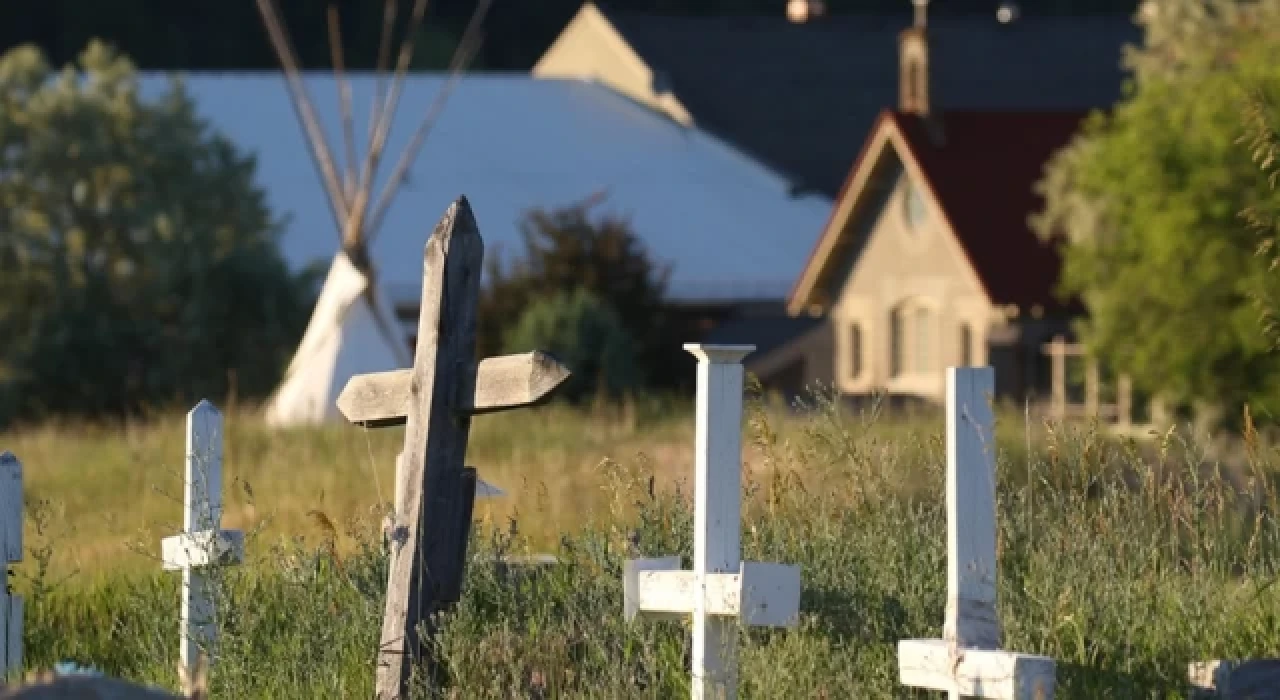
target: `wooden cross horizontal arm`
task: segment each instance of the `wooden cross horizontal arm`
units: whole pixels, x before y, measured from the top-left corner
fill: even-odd
[[[459,409],[472,415],[530,406],[546,400],[571,374],[570,370],[553,357],[541,351],[487,358],[477,364],[474,395],[458,402]],[[402,369],[385,372],[359,375],[350,379],[337,399],[338,408],[349,422],[369,427],[385,427],[405,424],[413,402],[410,386],[413,369]]]

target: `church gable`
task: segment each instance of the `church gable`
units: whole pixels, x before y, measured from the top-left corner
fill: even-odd
[[[957,279],[981,293],[982,285],[957,238],[928,178],[916,162],[906,139],[889,112],[885,112],[877,123],[834,206],[830,218],[788,302],[791,313],[823,314],[831,312],[845,290],[876,284],[875,279],[922,275],[942,275]]]
[[[934,397],[939,391],[940,368],[950,365],[963,366],[985,359],[983,341],[992,310],[980,280],[954,235],[942,208],[910,157],[901,157],[891,137],[862,189],[848,195],[860,199],[834,233],[843,241],[822,282],[827,311],[834,333],[834,384],[848,393],[865,393],[882,387],[897,393]]]

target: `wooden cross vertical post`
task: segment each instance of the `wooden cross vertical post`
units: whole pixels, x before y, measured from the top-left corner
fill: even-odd
[[[21,561],[23,550],[24,505],[23,494],[23,468],[17,457],[10,452],[2,452],[0,456],[0,553],[3,557],[4,569],[6,574],[5,587],[0,593],[0,667],[1,679],[18,675],[22,672],[23,640],[23,597],[12,594],[8,586],[8,564]]]
[[[898,641],[900,681],[903,685],[946,691],[953,700],[968,697],[1014,700],[1052,700],[1055,687],[1055,663],[1051,658],[1001,651],[1001,632],[996,605],[997,579],[994,438],[994,416],[989,402],[994,390],[993,368],[951,368],[947,369],[946,426],[947,466],[946,489],[948,536],[947,598],[942,639],[915,639]]]
[[[392,550],[376,682],[377,696],[382,700],[407,697],[413,668],[420,661],[428,684],[440,680],[440,667],[424,640],[434,635],[434,615],[460,599],[468,536],[477,483],[475,468],[463,466],[472,414],[530,405],[548,397],[569,375],[568,369],[541,352],[475,361],[477,312],[484,246],[468,201],[461,197],[450,207],[425,244],[424,275],[414,368],[352,377],[338,399],[338,407],[349,422],[375,427],[405,424],[405,440],[397,475],[400,498],[390,537]]]
[[[755,348],[751,346],[721,346],[689,344],[684,348],[697,357],[695,539],[692,571],[681,570],[679,556],[627,561],[624,573],[624,615],[630,620],[638,613],[659,617],[692,615],[692,697],[696,700],[730,700],[736,697],[737,680],[735,631],[739,621],[746,625],[791,627],[797,623],[801,580],[798,566],[740,561],[742,392],[744,370],[740,360]]]
[[[217,564],[239,563],[243,558],[243,531],[221,529],[222,501],[222,415],[209,401],[203,400],[187,414],[184,486],[184,533],[166,538],[162,541],[163,569],[182,572],[180,661],[191,678],[196,672],[200,656],[212,647],[216,637],[214,595],[209,578],[202,569]]]

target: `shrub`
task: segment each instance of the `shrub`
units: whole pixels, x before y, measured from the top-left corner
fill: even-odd
[[[537,349],[550,352],[569,367],[573,373],[561,391],[561,395],[574,401],[592,393],[616,397],[638,385],[641,379],[635,359],[633,338],[622,326],[616,313],[584,288],[568,294],[560,294],[537,301],[528,306],[517,322],[506,335],[504,343],[506,352],[526,352]]]
[[[678,339],[670,338],[668,317],[663,305],[668,270],[654,263],[626,219],[608,215],[593,218],[590,210],[600,202],[596,199],[557,210],[531,210],[521,224],[524,250],[506,265],[496,254],[488,255],[488,281],[481,295],[478,334],[478,351],[481,357],[496,354],[504,346],[513,321],[522,318],[527,307],[557,295],[568,296],[583,288],[615,313],[618,324],[629,333],[634,343],[635,357],[647,382],[660,379],[672,353],[681,354]]]

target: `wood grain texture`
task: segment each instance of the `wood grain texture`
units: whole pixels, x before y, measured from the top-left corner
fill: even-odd
[[[23,556],[23,524],[24,520],[23,497],[23,468],[21,463],[13,453],[6,451],[0,455],[0,541],[5,562],[20,562]]]
[[[7,564],[22,561],[24,511],[23,490],[23,466],[16,456],[10,452],[0,453],[0,543],[5,561],[0,563],[0,570],[8,571]],[[23,598],[9,592],[7,585],[0,589],[0,652],[0,673],[7,677],[20,672],[23,666]]]
[[[938,639],[911,639],[898,642],[899,682],[905,686],[927,688],[948,692],[955,696],[983,698],[994,700],[1051,700],[1055,697],[1056,678],[1056,664],[1051,658],[996,650],[967,649],[954,656],[946,641]]]
[[[457,409],[457,396],[474,395],[476,382],[475,355],[476,319],[484,246],[465,196],[454,203],[435,228],[425,247],[424,273],[417,346],[410,380],[403,460],[405,489],[403,511],[397,513],[376,679],[376,694],[381,699],[406,698],[413,668],[420,660],[429,684],[438,676],[439,668],[422,641],[434,634],[434,617],[455,594],[465,557],[468,521],[460,532],[459,504],[443,505],[457,500],[463,489],[463,469],[471,415]]]
[[[185,533],[165,538],[162,542],[162,569],[170,571],[175,571],[242,562],[244,557],[244,532],[235,530],[206,530],[193,533]]]
[[[731,700],[737,696],[737,626],[792,626],[798,623],[801,578],[799,567],[772,563],[742,562],[740,545],[741,509],[741,443],[744,373],[742,360],[755,346],[685,344],[684,349],[698,358],[696,399],[694,553],[692,570],[680,570],[680,557],[629,559],[624,566],[624,616],[629,621],[639,614],[655,619],[692,617],[691,696],[696,700]]]
[[[1189,678],[1192,689],[1191,698],[1223,700],[1280,700],[1280,659],[1256,659],[1252,660],[1218,660],[1194,663],[1189,666]]]
[[[996,604],[997,581],[994,434],[994,418],[991,403],[994,387],[994,371],[991,367],[963,368],[947,368],[946,438],[947,452],[946,493],[948,528],[947,598],[942,639],[912,639],[899,641],[899,680],[902,685],[945,691],[952,700],[969,697],[1014,700],[1050,700],[1056,692],[1056,664],[1052,658],[1000,650],[1001,632]]]
[[[650,569],[636,573],[635,600],[627,603],[647,616],[686,616],[694,612],[698,596],[705,597],[705,612],[709,615],[737,618],[745,626],[794,627],[798,622],[798,606],[800,595],[800,572],[797,566],[755,562],[742,562],[739,573],[706,573],[700,580],[694,571]],[[678,567],[679,558],[672,558]]]
[[[689,344],[684,348],[697,357],[695,436],[695,506],[693,574],[704,586],[707,574],[732,573],[740,570],[741,484],[741,436],[743,409],[744,366],[740,362],[754,347],[708,346]],[[737,667],[736,620],[710,615],[708,596],[696,596],[694,600],[692,640],[692,697],[698,700],[717,698],[733,699],[737,696]]]
[[[469,397],[464,394],[456,404],[458,409],[474,415],[534,405],[549,399],[571,374],[570,370],[553,357],[541,351],[483,359],[473,370],[476,375],[475,390]],[[383,427],[404,425],[413,402],[410,387],[413,369],[401,369],[355,376],[350,379],[337,399],[338,408],[349,422],[367,427]]]
[[[184,532],[189,533],[216,529],[220,523],[222,454],[222,416],[211,403],[202,400],[187,416],[186,459],[184,494]],[[194,670],[202,650],[213,646],[215,633],[213,596],[207,577],[197,569],[188,566],[182,570],[182,578],[180,662],[183,668]]]
[[[211,580],[203,568],[217,564],[234,564],[243,561],[243,533],[239,531],[224,531],[220,529],[222,510],[223,416],[208,400],[202,400],[187,414],[184,489],[184,533],[162,540],[162,561],[166,570],[182,570],[180,666],[188,675],[195,673],[216,642],[216,611]]]
[[[999,649],[1001,634],[996,611],[996,564],[994,418],[990,403],[994,390],[994,371],[990,368],[952,368],[947,369],[946,439],[947,443],[948,591],[943,638],[959,649]]]

